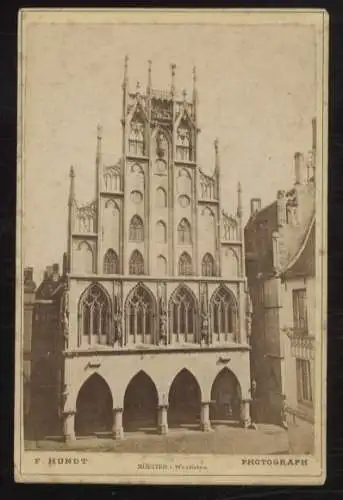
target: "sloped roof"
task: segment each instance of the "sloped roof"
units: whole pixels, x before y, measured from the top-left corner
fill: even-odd
[[[313,215],[305,231],[301,242],[293,256],[283,267],[280,274],[286,277],[305,275],[314,276],[315,272],[315,215]]]

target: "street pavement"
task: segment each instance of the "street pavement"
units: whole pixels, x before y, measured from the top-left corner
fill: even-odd
[[[202,454],[206,453],[213,454],[283,454],[290,453],[301,454],[312,453],[313,434],[310,427],[302,425],[293,425],[287,430],[274,425],[260,424],[256,430],[224,425],[215,426],[211,432],[202,432],[195,428],[170,429],[166,436],[159,436],[153,428],[130,433],[126,433],[123,440],[113,440],[110,436],[86,437],[79,438],[69,443],[65,443],[59,439],[47,439],[43,441],[27,441],[25,448],[32,450],[74,450],[92,452],[151,453],[186,453]]]

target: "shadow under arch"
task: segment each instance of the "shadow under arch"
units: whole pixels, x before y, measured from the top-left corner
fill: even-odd
[[[156,432],[157,422],[158,393],[154,382],[149,375],[147,375],[145,371],[141,370],[131,379],[126,389],[124,397],[124,404],[123,423],[124,431],[135,431]]]
[[[201,401],[201,390],[198,382],[195,377],[188,369],[184,368],[176,375],[170,387],[168,401],[169,405],[168,416],[168,423],[170,427],[180,427],[180,426],[193,428],[198,427],[200,423]]]
[[[49,359],[41,358],[33,366],[31,376],[29,380],[30,399],[29,404],[29,411],[27,421],[27,426],[25,426],[25,436],[36,439],[40,439],[49,436],[58,435],[60,431],[60,425],[58,413],[58,405],[59,401],[58,396],[58,377],[57,368]],[[27,393],[25,396],[28,397]]]
[[[241,388],[240,384],[235,374],[225,366],[217,375],[212,385],[211,394],[210,419],[213,425],[219,424],[224,422],[226,423],[239,424],[240,420]]]
[[[111,391],[107,383],[101,375],[94,373],[84,382],[79,391],[76,402],[75,429],[76,436],[85,436],[101,434],[107,434],[112,432],[113,418],[113,401]]]

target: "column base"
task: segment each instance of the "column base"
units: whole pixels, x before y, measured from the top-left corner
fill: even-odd
[[[122,440],[124,437],[124,433],[123,428],[119,429],[118,429],[114,431],[113,432],[112,436],[114,440]]]
[[[158,433],[161,435],[165,435],[168,434],[168,426],[164,424],[165,425],[159,425],[158,429]]]
[[[75,439],[75,434],[67,434],[66,436],[65,434],[63,438],[65,443],[69,443],[74,441]]]
[[[212,430],[211,424],[208,422],[204,423],[201,423],[201,431],[204,432],[211,432]]]

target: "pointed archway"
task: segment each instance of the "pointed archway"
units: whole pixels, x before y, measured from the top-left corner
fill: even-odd
[[[241,387],[234,373],[227,368],[223,368],[217,375],[212,385],[211,394],[211,398],[210,419],[212,423],[224,421],[227,422],[239,422],[240,418]]]
[[[157,426],[157,416],[158,396],[155,384],[149,376],[143,371],[141,371],[132,378],[127,387],[124,398],[124,406],[123,423],[124,431],[141,431],[154,429],[155,430]]]
[[[186,369],[182,369],[176,376],[173,381],[169,391],[169,400],[168,421],[170,427],[189,426],[191,427],[199,425],[201,408],[201,391],[198,383],[193,374]]]
[[[76,436],[85,436],[111,433],[113,420],[113,402],[111,392],[105,380],[99,374],[93,374],[86,380],[79,391],[76,403],[75,432]]]

